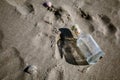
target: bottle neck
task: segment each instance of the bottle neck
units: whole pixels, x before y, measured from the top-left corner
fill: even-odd
[[[76,38],[78,38],[84,34],[84,32],[79,32],[81,33],[74,33],[76,34]]]
[[[75,25],[73,25],[71,29],[72,29],[73,33],[75,34],[75,38],[77,38],[83,34],[84,33],[76,23]]]

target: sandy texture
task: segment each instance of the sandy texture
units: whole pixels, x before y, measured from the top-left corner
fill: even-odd
[[[44,0],[0,0],[0,80],[120,80],[120,75],[119,77],[120,69],[120,44],[120,0],[51,0],[52,3],[54,7],[55,8],[51,11],[46,9],[42,4],[46,1]],[[70,27],[75,24],[78,24],[82,30],[86,32],[91,34],[102,49],[106,54],[105,55],[99,62],[94,65],[90,66],[91,65],[76,65],[70,55],[66,56],[61,56],[61,52],[58,47],[57,45],[57,41],[59,38],[59,34],[60,34],[58,30],[62,28],[66,28],[70,29]],[[36,67],[28,67],[32,65]],[[70,49],[72,49],[71,46]],[[75,56],[78,57],[78,55]]]

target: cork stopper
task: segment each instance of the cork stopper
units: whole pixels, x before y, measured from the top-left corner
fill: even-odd
[[[78,37],[82,32],[82,31],[77,24],[76,24],[72,26],[71,29],[76,36]]]

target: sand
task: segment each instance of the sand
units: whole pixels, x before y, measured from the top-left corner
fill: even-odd
[[[119,77],[120,69],[119,63],[120,61],[120,34],[120,0],[51,0],[54,7],[52,10],[48,10],[43,6],[44,0],[1,0],[0,3],[0,73],[0,80],[120,80],[120,75]],[[60,34],[59,29],[67,28],[68,30],[73,24],[78,24],[81,29],[85,32],[91,34],[95,40],[105,53],[104,57],[94,65],[86,65],[75,63],[72,55],[61,55],[61,52],[57,42]],[[80,56],[75,55],[77,59]],[[70,46],[70,49],[75,49]]]

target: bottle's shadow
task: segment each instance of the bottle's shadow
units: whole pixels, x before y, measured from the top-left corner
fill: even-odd
[[[73,36],[70,30],[66,28],[60,28],[59,31],[61,32],[60,37],[60,38],[57,43],[61,57],[62,59],[64,57],[66,61],[67,62],[74,65],[88,65],[88,64],[85,59],[83,55],[79,49],[76,44],[76,40]]]

